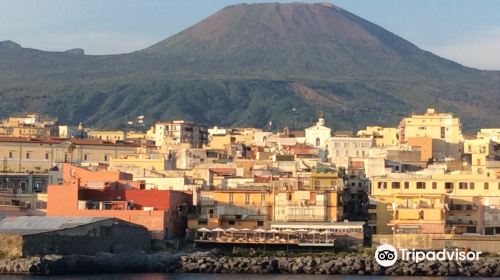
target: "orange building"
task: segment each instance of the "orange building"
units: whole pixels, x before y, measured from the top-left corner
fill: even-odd
[[[99,171],[94,172],[70,165],[66,163],[63,167],[63,185],[48,185],[48,197],[47,216],[54,216],[113,217],[145,226],[152,234],[153,238],[162,239],[183,236],[187,224],[186,215],[188,208],[192,203],[192,195],[183,192],[164,190],[149,190],[141,189],[144,185],[139,181],[132,181],[132,175],[121,172]]]
[[[421,157],[420,160],[425,162],[426,161],[433,158],[433,139],[429,137],[410,137],[412,138],[407,138],[407,145],[408,145],[415,148],[420,148],[421,153]]]

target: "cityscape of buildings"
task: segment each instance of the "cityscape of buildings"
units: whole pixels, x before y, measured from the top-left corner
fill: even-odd
[[[395,127],[369,126],[357,132],[331,130],[321,113],[316,123],[298,132],[286,128],[276,133],[255,128],[236,128],[208,127],[184,120],[158,121],[147,131],[111,131],[86,128],[81,124],[76,127],[59,124],[56,119],[32,114],[6,118],[0,124],[0,234],[13,234],[1,227],[3,222],[18,219],[33,219],[43,224],[43,219],[76,219],[79,224],[92,223],[109,226],[113,220],[120,220],[119,227],[128,234],[137,234],[137,226],[145,228],[153,240],[188,239],[200,246],[209,245],[258,244],[332,248],[341,247],[353,248],[388,242],[403,247],[428,249],[452,243],[456,246],[485,246],[496,251],[500,240],[500,128],[483,128],[474,135],[463,135],[459,117],[430,108],[425,112],[406,117]],[[56,227],[48,230],[61,230],[62,221]],[[48,248],[43,253],[55,253]],[[26,252],[38,252],[32,248]]]

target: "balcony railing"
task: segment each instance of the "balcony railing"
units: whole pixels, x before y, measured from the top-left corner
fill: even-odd
[[[224,214],[226,215],[220,215],[219,218],[220,220],[229,221],[262,221],[266,220],[266,216],[264,215],[230,215]]]
[[[475,205],[465,204],[450,204],[448,206],[450,210],[459,211],[474,211],[478,209],[479,208]]]
[[[451,225],[477,225],[477,221],[471,220],[465,220],[458,219],[454,220],[447,220],[447,223]]]

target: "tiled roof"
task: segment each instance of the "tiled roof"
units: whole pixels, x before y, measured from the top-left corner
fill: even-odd
[[[65,141],[68,141],[74,144],[79,145],[118,145],[135,147],[139,147],[140,145],[136,143],[132,142],[117,142],[107,141],[96,139],[89,139],[73,138],[69,139],[57,138],[54,137],[50,138],[40,138],[18,137],[0,137],[0,142],[16,142],[29,143],[52,144],[59,144]]]

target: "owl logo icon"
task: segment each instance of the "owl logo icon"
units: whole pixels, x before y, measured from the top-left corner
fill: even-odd
[[[375,259],[378,264],[384,267],[388,267],[394,265],[397,260],[397,252],[396,248],[389,244],[384,244],[379,246],[378,246],[376,251],[375,254]]]

